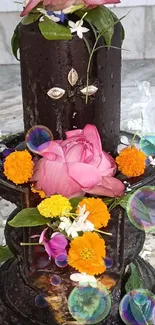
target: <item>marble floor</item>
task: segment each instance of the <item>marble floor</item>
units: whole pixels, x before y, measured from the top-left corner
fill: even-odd
[[[155,60],[134,60],[132,61],[124,61],[122,67],[122,93],[121,116],[121,130],[132,132],[136,132],[140,135],[144,132],[154,132],[155,118]],[[20,80],[20,69],[18,65],[4,65],[0,67],[0,131],[2,135],[19,132],[23,130],[22,109],[21,83]],[[147,260],[155,267],[155,234],[147,234],[142,256]],[[3,240],[3,228],[8,216],[15,207],[16,206],[7,202],[0,198],[0,245]]]

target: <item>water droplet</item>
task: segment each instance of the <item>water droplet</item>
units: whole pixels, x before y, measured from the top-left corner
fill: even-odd
[[[106,317],[109,313],[111,308],[111,300],[110,295],[108,291],[105,287],[99,284],[98,285],[97,287],[94,287],[82,284],[74,288],[71,293],[68,299],[68,307],[71,314],[73,318],[77,320],[79,323],[86,324],[95,324],[101,321],[106,318]]]
[[[57,275],[53,275],[50,279],[50,283],[54,286],[58,286],[61,282],[61,278]]]
[[[57,255],[55,259],[55,263],[57,266],[62,268],[67,266],[68,264],[68,259],[67,254],[62,253],[58,255]]]
[[[120,304],[119,309],[120,315],[123,321],[126,325],[147,325],[145,324],[154,325],[155,323],[155,312],[154,314],[155,308],[155,295],[147,290],[143,289],[138,289],[130,292],[124,296]]]
[[[39,153],[39,150],[38,148],[41,144],[43,147],[43,144],[48,147],[49,142],[54,139],[51,131],[47,128],[46,127],[41,125],[36,125],[38,126],[35,126],[28,131],[25,138],[26,144],[30,151],[35,153]],[[41,148],[44,149],[46,148]]]
[[[107,269],[111,268],[113,264],[113,260],[111,258],[107,257],[104,259],[105,264]]]
[[[133,225],[139,229],[146,231],[151,231],[155,229],[155,187],[151,186],[146,186],[139,189],[132,194],[128,202],[126,211],[129,218],[129,219]]]
[[[45,299],[43,295],[40,294],[36,296],[35,299],[35,305],[40,308],[44,308],[48,307],[48,303]]]

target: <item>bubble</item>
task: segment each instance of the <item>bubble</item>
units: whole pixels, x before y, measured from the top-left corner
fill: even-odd
[[[134,298],[134,302],[139,305],[143,305],[142,306],[146,304],[147,300],[147,296],[142,293],[143,292],[140,292],[136,293],[134,297],[132,298]]]
[[[48,303],[45,299],[43,295],[40,294],[36,296],[35,299],[35,305],[40,308],[44,308],[48,307]]]
[[[69,311],[74,319],[83,324],[95,324],[101,321],[106,318],[106,317],[109,313],[111,308],[111,300],[110,295],[108,291],[105,287],[100,284],[97,285],[97,287],[88,286],[87,284],[85,285],[82,284],[74,288],[70,294],[68,300],[68,305]]]
[[[146,231],[146,232],[155,230],[155,187],[153,186],[146,186],[139,189],[132,194],[128,202],[126,211],[129,219],[132,224],[139,229]]]
[[[42,150],[47,148],[49,144],[49,141],[53,140],[53,136],[51,131],[47,128],[46,127],[41,125],[38,125],[33,127],[27,132],[25,140],[26,144],[30,151],[35,153],[39,153],[39,149],[38,148],[39,146],[44,144],[44,146],[42,149]]]
[[[67,266],[68,264],[68,258],[67,254],[63,253],[62,253],[58,255],[57,255],[55,259],[55,263],[57,266],[62,268]]]
[[[152,134],[148,135],[144,135],[140,140],[140,148],[147,156],[151,156],[155,155],[155,134]]]
[[[113,264],[113,260],[111,258],[107,257],[104,259],[105,264],[107,269],[111,268]]]
[[[124,296],[120,304],[119,309],[120,315],[123,321],[126,325],[147,325],[145,324],[154,325],[155,323],[155,312],[154,314],[155,306],[155,295],[147,290],[143,289],[138,289],[130,292]]]
[[[53,275],[50,279],[50,283],[54,286],[58,286],[61,282],[61,278],[57,275]]]

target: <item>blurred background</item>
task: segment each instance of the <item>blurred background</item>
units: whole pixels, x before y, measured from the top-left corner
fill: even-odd
[[[121,113],[121,130],[133,133],[137,132],[140,135],[149,132],[155,133],[154,129],[155,121],[155,0],[122,0],[121,4],[109,6],[119,18],[126,15],[122,22],[124,26],[126,35],[123,45],[122,56],[122,90]],[[0,136],[17,133],[23,130],[22,103],[21,90],[20,71],[19,62],[15,60],[11,52],[11,39],[13,31],[20,19],[20,12],[22,9],[22,5],[16,3],[12,0],[0,0]],[[0,198],[0,245],[3,241],[3,228],[8,216],[15,207],[9,203]],[[155,238],[154,234],[148,234],[142,255],[147,259],[155,266]]]

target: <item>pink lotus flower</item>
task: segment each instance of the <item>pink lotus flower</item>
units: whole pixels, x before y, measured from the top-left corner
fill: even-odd
[[[68,244],[68,242],[64,235],[60,233],[53,233],[53,234],[49,242],[45,236],[46,233],[48,229],[47,227],[46,229],[44,229],[40,236],[39,241],[39,243],[41,243],[44,245],[45,249],[45,250],[50,258],[53,257],[51,258],[55,259],[57,255],[62,254],[67,254],[67,253],[66,249],[65,249]]]
[[[62,10],[69,7],[73,5],[84,4],[87,6],[95,6],[109,4],[115,4],[120,3],[120,0],[29,0],[28,4],[26,6],[21,14],[21,18],[22,17],[26,15],[31,11],[41,2],[43,2],[44,7],[49,6],[53,9],[51,10]]]
[[[91,5],[95,6],[109,4],[115,4],[120,3],[120,0],[84,0],[84,3],[88,6],[93,6]]]
[[[24,9],[21,14],[21,18],[22,17],[26,15],[31,11],[41,2],[43,2],[43,5],[46,7],[50,6],[52,9],[53,10],[57,11],[58,10],[62,10],[69,7],[73,5],[78,5],[79,3],[83,3],[83,1],[77,0],[29,0],[28,4],[27,5]]]
[[[113,177],[116,170],[116,165],[114,159],[107,153],[102,150],[100,137],[96,126],[87,124],[82,131],[79,129],[66,132],[66,140],[52,141],[45,143],[38,148],[39,154],[43,157],[36,163],[32,180],[33,184],[35,181],[35,188],[44,190],[47,196],[50,196],[57,193],[67,197],[79,196],[86,192],[89,193],[113,197],[121,196],[124,191],[124,186],[121,181]]]

